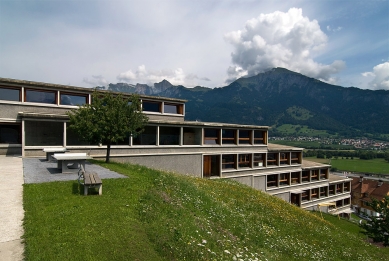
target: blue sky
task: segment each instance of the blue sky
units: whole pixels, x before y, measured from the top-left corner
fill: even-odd
[[[80,0],[76,1],[56,0],[0,0],[0,77],[88,87],[119,82],[151,84],[165,79],[176,85],[192,86],[221,87],[241,76],[250,76],[274,67],[283,67],[327,82],[346,87],[353,86],[365,89],[389,89],[389,0],[329,0],[289,1],[267,0],[260,1],[232,0],[217,1],[207,0],[190,1],[184,0]]]

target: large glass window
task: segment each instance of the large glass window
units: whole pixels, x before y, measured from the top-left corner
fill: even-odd
[[[278,154],[276,153],[268,153],[267,156],[267,166],[273,166],[277,165],[277,158]]]
[[[304,171],[302,171],[302,182],[309,182],[310,180],[310,171],[308,170]]]
[[[73,106],[79,105],[83,105],[87,103],[87,96],[83,95],[61,93],[60,96],[60,104],[63,105],[75,105]]]
[[[222,131],[222,144],[236,144],[236,130],[232,130],[224,129]]]
[[[285,165],[289,164],[289,153],[280,153],[280,165]]]
[[[315,181],[319,180],[319,170],[317,169],[313,170],[311,172],[311,181]]]
[[[183,114],[182,107],[182,105],[178,104],[174,104],[164,103],[164,113],[177,114]]]
[[[236,169],[236,155],[230,154],[226,155],[222,155],[222,169]]]
[[[252,154],[239,154],[239,159],[238,164],[239,168],[250,168],[251,166],[251,158]]]
[[[266,154],[262,153],[255,153],[254,156],[254,167],[260,167],[264,166],[264,161],[266,157]]]
[[[220,129],[215,129],[205,128],[204,131],[204,144],[220,144]]]
[[[20,101],[20,89],[14,89],[10,88],[0,87],[0,100],[16,101]]]
[[[25,101],[28,102],[45,103],[52,104],[56,104],[56,92],[48,91],[28,90],[26,90],[25,95]]]
[[[289,184],[289,180],[290,174],[288,173],[281,173],[280,176],[280,180],[279,184],[282,186],[290,185]]]
[[[136,136],[134,134],[133,139],[133,145],[156,145],[156,139],[157,135],[156,126],[146,126],[143,132]]]
[[[142,102],[142,109],[143,111],[154,112],[161,112],[161,103],[157,102],[143,101]]]
[[[265,144],[266,142],[266,131],[255,130],[254,133],[254,144]]]
[[[272,175],[268,175],[267,178],[267,187],[277,187],[278,185],[278,175],[276,174]]]
[[[25,121],[25,146],[63,146],[63,135],[64,123],[62,122],[40,121]]]
[[[21,144],[21,134],[20,136],[21,130],[21,125],[19,124],[10,124],[6,123],[8,124],[0,124],[0,143],[3,144]]]
[[[66,145],[69,146],[85,145],[89,145],[89,142],[86,141],[81,139],[76,133],[76,132],[69,128],[69,123],[67,123],[66,136]],[[97,145],[96,143],[95,145]]]
[[[299,184],[300,182],[300,172],[292,172],[291,175],[291,184]]]
[[[180,128],[178,127],[160,127],[159,130],[159,145],[179,145],[180,137]]]
[[[239,144],[251,144],[251,131],[249,130],[239,130]]]

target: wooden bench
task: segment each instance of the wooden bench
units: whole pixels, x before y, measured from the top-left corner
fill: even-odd
[[[83,174],[84,178],[84,184],[83,182],[84,188],[84,195],[87,195],[88,193],[88,189],[91,188],[96,188],[97,186],[99,193],[99,195],[102,195],[102,182],[100,178],[97,173],[85,173]]]

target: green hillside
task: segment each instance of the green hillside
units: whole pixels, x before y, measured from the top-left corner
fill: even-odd
[[[25,231],[26,260],[198,260],[385,260],[389,254],[389,248],[378,248],[364,242],[362,235],[349,229],[345,229],[321,219],[320,215],[314,215],[267,194],[231,181],[198,179],[154,170],[138,166],[113,163],[108,164],[98,163],[104,166],[128,176],[128,179],[104,179],[103,196],[94,195],[84,196],[76,181],[24,185]]]

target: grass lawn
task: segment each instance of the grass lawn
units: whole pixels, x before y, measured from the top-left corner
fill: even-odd
[[[24,224],[25,256],[26,260],[240,260],[386,260],[389,255],[389,248],[380,249],[363,241],[358,233],[340,227],[312,213],[303,210],[267,194],[232,181],[200,179],[153,170],[137,166],[113,163],[97,163],[128,176],[128,179],[103,179],[103,195],[82,195],[83,190],[76,181],[24,185],[24,201],[25,215]]]
[[[331,159],[331,161],[328,159],[319,159],[315,157],[308,157],[303,159],[317,162],[329,164],[330,163],[332,167],[336,168],[340,171],[361,172],[370,173],[385,174],[389,174],[389,163],[382,159],[362,160],[358,158],[350,159],[340,159],[342,158],[335,159]]]

